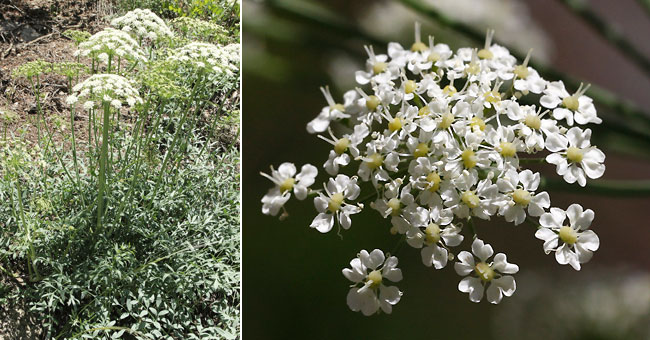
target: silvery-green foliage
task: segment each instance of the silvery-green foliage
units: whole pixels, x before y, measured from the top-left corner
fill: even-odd
[[[205,21],[197,18],[183,17],[172,19],[171,24],[185,39],[196,40],[211,43],[218,43],[222,44],[227,43],[230,39],[226,30],[221,26],[215,23],[209,21]]]

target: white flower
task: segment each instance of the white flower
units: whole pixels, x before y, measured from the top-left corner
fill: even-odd
[[[308,189],[314,182],[317,175],[317,168],[312,165],[308,164],[303,165],[300,173],[296,174],[297,171],[295,165],[291,163],[282,163],[277,171],[271,167],[271,175],[260,173],[263,176],[271,180],[275,185],[262,199],[263,206],[261,211],[265,214],[275,216],[288,200],[293,192],[298,200],[303,200],[307,197]]]
[[[345,175],[340,174],[334,178],[330,178],[325,188],[326,195],[321,193],[314,200],[314,204],[319,214],[315,217],[310,226],[322,233],[329,232],[333,227],[336,219],[344,229],[348,229],[351,225],[350,215],[361,212],[362,205],[356,206],[345,201],[354,200],[358,197],[360,190],[356,177],[351,178]]]
[[[376,249],[369,253],[363,249],[350,263],[351,268],[345,268],[342,272],[345,277],[354,283],[347,296],[347,304],[352,311],[360,311],[367,316],[374,314],[380,309],[389,315],[392,311],[392,306],[398,303],[403,293],[397,287],[384,285],[386,279],[394,282],[398,282],[402,280],[402,275],[401,270],[397,268],[398,260],[396,257],[392,256],[386,259],[384,253],[380,249]]]
[[[72,105],[76,103],[78,100],[77,96],[73,95],[70,95],[66,97],[66,102],[68,105]]]
[[[584,187],[586,183],[585,173],[588,178],[597,179],[603,175],[606,166],[603,163],[605,159],[604,153],[594,146],[590,146],[591,129],[582,130],[576,126],[567,131],[566,137],[558,135],[550,136],[547,141],[546,147],[549,151],[554,152],[545,158],[548,163],[556,165],[556,172],[563,177],[566,182],[573,183],[577,181],[579,185]]]
[[[105,28],[105,29],[93,35],[86,41],[79,44],[79,50],[81,55],[86,56],[90,55],[91,57],[98,58],[102,63],[107,63],[110,56],[117,55],[133,62],[145,62],[148,60],[138,43],[126,32],[122,30],[118,30],[111,28]]]
[[[498,199],[498,187],[488,179],[482,180],[476,184],[478,180],[477,175],[464,170],[462,175],[455,179],[453,182],[457,190],[451,190],[442,195],[445,200],[445,206],[450,207],[459,218],[466,218],[472,216],[487,220],[495,213],[497,208],[494,202],[502,201]]]
[[[385,84],[399,77],[399,66],[394,63],[387,63],[388,56],[384,54],[379,55],[375,55],[373,48],[370,46],[366,46],[365,49],[369,56],[367,63],[367,72],[361,71],[357,71],[355,75],[358,83],[363,85],[373,81],[378,84]]]
[[[125,98],[129,107],[133,107],[137,103],[144,103],[139,96],[138,91],[134,88],[129,80],[121,76],[113,74],[95,74],[73,87],[73,94],[69,96],[67,101],[72,105],[77,102],[84,101],[83,107],[86,111],[94,108],[96,103],[108,103],[118,110],[122,105]]]
[[[504,202],[500,203],[499,214],[505,217],[506,221],[512,222],[516,225],[521,224],[525,219],[527,209],[529,216],[539,216],[543,214],[545,209],[550,207],[550,201],[548,193],[542,192],[535,195],[534,191],[538,188],[540,180],[540,173],[534,173],[529,170],[525,170],[519,173],[515,170],[509,170],[504,177],[497,179],[497,185],[500,191],[506,194]]]
[[[240,56],[240,44],[232,44],[224,46],[200,42],[191,42],[185,46],[175,49],[167,59],[169,61],[189,65],[194,68],[208,73],[218,81],[217,75],[239,70]]]
[[[410,223],[406,225],[407,229],[406,234],[408,244],[415,248],[422,248],[421,253],[422,263],[427,266],[434,266],[437,270],[446,266],[448,259],[448,246],[456,246],[460,244],[464,238],[460,233],[462,229],[458,226],[450,223],[453,219],[453,213],[448,209],[443,209],[440,207],[435,207],[428,209],[417,207],[410,217]]]
[[[596,110],[592,102],[592,99],[584,95],[590,85],[584,86],[581,84],[577,92],[571,95],[567,92],[562,81],[549,82],[544,91],[545,95],[541,97],[540,102],[543,106],[553,110],[553,117],[558,120],[566,119],[568,125],[572,126],[574,121],[579,124],[595,123],[599,124],[603,121],[596,115]],[[564,107],[556,107],[560,104]]]
[[[543,119],[546,113],[544,112],[536,112],[534,106],[522,106],[512,101],[508,106],[507,113],[508,118],[520,122],[519,127],[519,132],[524,138],[525,144],[528,152],[543,150],[545,145],[544,135],[553,135],[559,132],[556,121],[549,119]]]
[[[344,103],[342,104],[335,102],[330,92],[328,87],[321,87],[321,91],[325,97],[328,105],[322,109],[320,114],[310,122],[308,123],[307,127],[308,133],[320,133],[326,131],[331,121],[338,120],[351,117],[344,112],[348,111],[355,104],[358,95],[356,91],[352,90],[345,93],[344,98]]]
[[[164,21],[149,9],[140,9],[138,8],[126,13],[126,14],[111,21],[111,26],[122,29],[123,31],[132,33],[135,38],[156,40],[159,36],[162,37],[166,36],[170,38],[173,34]]]
[[[558,208],[551,208],[550,213],[543,214],[540,218],[541,228],[536,232],[535,236],[539,239],[544,241],[544,250],[546,254],[555,251],[555,256],[558,263],[563,265],[568,264],[572,266],[575,270],[580,270],[581,264],[589,261],[594,253],[599,247],[600,242],[598,236],[592,231],[588,229],[594,217],[594,212],[590,209],[585,210],[578,204],[571,204],[566,211]],[[569,217],[569,225],[564,224],[566,217]]]
[[[513,274],[517,273],[519,269],[517,265],[508,263],[505,254],[501,253],[496,254],[492,262],[487,261],[493,254],[493,250],[491,246],[476,238],[472,244],[472,253],[463,251],[458,254],[458,261],[454,266],[457,273],[462,276],[467,276],[460,281],[458,288],[461,292],[468,293],[470,301],[477,303],[481,301],[483,297],[485,288],[487,287],[487,299],[490,303],[497,304],[502,300],[503,296],[510,296],[516,291],[516,283],[513,277],[505,274]],[[475,262],[475,256],[479,261]]]

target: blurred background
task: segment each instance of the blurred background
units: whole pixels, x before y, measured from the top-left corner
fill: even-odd
[[[650,15],[645,0],[589,0],[585,11],[576,14],[581,2],[571,1],[498,0],[310,1],[244,1],[243,25],[243,118],[243,336],[247,339],[466,339],[650,339],[650,123],[650,68],[642,62],[650,56]],[[588,182],[584,191],[549,180],[546,184],[554,206],[565,208],[575,202],[596,211],[593,228],[601,239],[601,247],[581,272],[557,264],[553,256],[543,254],[541,241],[534,238],[534,228],[526,224],[515,227],[500,218],[478,224],[478,233],[498,251],[508,253],[508,259],[519,265],[517,293],[495,307],[484,301],[477,305],[456,289],[460,278],[450,265],[439,271],[421,265],[419,250],[403,246],[397,255],[405,278],[396,285],[405,293],[390,315],[363,316],[348,309],[345,299],[350,283],[340,272],[361,249],[391,251],[400,238],[389,234],[390,224],[373,211],[354,216],[351,230],[321,234],[308,227],[316,212],[310,200],[288,202],[289,217],[283,221],[262,214],[260,200],[272,183],[258,174],[289,160],[299,166],[307,162],[321,167],[331,146],[307,133],[305,126],[326,104],[318,87],[329,85],[336,101],[354,85],[354,71],[363,68],[367,57],[362,46],[371,43],[377,53],[385,53],[387,41],[397,41],[408,47],[413,41],[413,21],[422,22],[422,36],[434,35],[436,40],[452,47],[482,46],[485,29],[496,29],[496,41],[522,56],[532,47],[533,59],[549,80],[566,79],[569,92],[575,91],[580,80],[594,85],[587,95],[599,98],[596,105],[604,124],[594,127],[592,142],[605,151],[607,171],[601,180]],[[623,53],[589,24],[603,21],[617,29],[610,38],[619,33],[637,54]],[[542,166],[534,169],[557,179],[552,168]],[[612,191],[611,184],[618,187],[623,183],[629,188]],[[466,240],[460,248],[470,247]]]

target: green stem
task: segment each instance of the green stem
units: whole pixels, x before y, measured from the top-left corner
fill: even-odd
[[[650,61],[631,43],[624,36],[618,29],[609,24],[588,7],[584,1],[580,0],[558,0],[579,17],[602,37],[618,48],[620,52],[635,63],[650,77]]]
[[[472,238],[473,240],[477,238],[477,235],[474,224],[473,220],[471,217],[467,219],[468,223],[469,230],[472,235]]]
[[[71,136],[72,140],[72,146],[73,164],[74,164],[77,181],[77,183],[80,183],[80,174],[77,157],[76,148],[75,126],[74,121],[75,113],[74,108],[75,108],[73,104],[70,109]],[[72,89],[72,78],[70,75],[68,78],[68,89]],[[83,200],[83,195],[81,195],[81,196]]]
[[[620,197],[630,198],[639,197],[650,197],[650,180],[601,180],[589,181],[585,187],[581,187],[577,184],[569,184],[560,179],[550,179],[543,177],[540,184],[540,190],[562,191],[588,195],[600,195]]]
[[[104,209],[104,194],[106,183],[106,173],[108,157],[108,145],[109,141],[108,138],[110,119],[110,108],[109,103],[105,102],[103,104],[103,112],[102,142],[99,162],[100,164],[100,169],[98,181],[98,200],[97,207],[98,205],[97,217],[97,228],[95,232],[98,233],[102,228],[102,221]]]
[[[28,272],[30,276],[30,281],[40,281],[41,277],[38,271],[36,264],[34,263],[36,255],[31,236],[31,228],[25,220],[24,205],[22,195],[22,187],[20,183],[20,179],[18,177],[16,180],[16,186],[18,198],[20,218],[24,228],[27,237],[27,241],[29,245],[28,266]],[[32,270],[34,275],[32,277]]]

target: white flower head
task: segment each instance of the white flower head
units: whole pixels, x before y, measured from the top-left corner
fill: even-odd
[[[497,304],[502,300],[503,296],[510,296],[516,291],[516,283],[513,277],[505,274],[514,274],[519,271],[519,267],[515,264],[508,263],[505,254],[501,253],[496,254],[491,262],[487,261],[494,253],[492,247],[481,240],[477,238],[472,242],[472,253],[465,251],[460,252],[458,255],[459,262],[455,263],[455,269],[458,274],[465,277],[459,283],[458,288],[461,292],[468,293],[470,301],[477,303],[482,300],[484,293],[487,287],[487,298],[490,303]]]
[[[143,103],[138,91],[129,80],[121,76],[113,74],[95,74],[73,87],[73,94],[68,97],[68,102],[72,105],[78,102],[84,102],[83,106],[85,110],[90,110],[96,108],[96,104],[106,103],[117,109],[121,108],[125,101],[130,107]]]
[[[318,172],[315,166],[308,164],[303,165],[299,174],[294,164],[290,163],[282,163],[277,170],[271,168],[271,175],[260,173],[263,176],[269,179],[275,184],[262,199],[263,206],[261,211],[265,214],[275,216],[284,205],[290,199],[292,191],[298,200],[304,200],[308,194],[308,189],[314,182]]]
[[[379,232],[402,235],[408,245],[419,250],[424,266],[440,269],[456,258],[455,270],[464,277],[458,287],[468,294],[471,301],[479,302],[487,291],[487,300],[495,304],[514,293],[516,287],[513,275],[519,268],[508,262],[504,253],[495,254],[476,234],[490,231],[473,224],[499,215],[513,225],[542,223],[536,236],[545,240],[545,252],[555,251],[558,262],[579,268],[597,247],[597,237],[585,228],[594,212],[571,206],[568,211],[570,225],[564,225],[564,216],[552,207],[548,192],[541,191],[544,176],[525,168],[525,164],[546,162],[556,165],[557,173],[570,183],[586,184],[586,178],[600,178],[605,170],[605,155],[590,142],[591,131],[571,125],[601,122],[590,98],[584,95],[587,87],[582,87],[571,96],[560,82],[548,82],[529,63],[532,51],[521,64],[505,47],[493,43],[494,31],[488,30],[483,48],[463,48],[453,51],[447,45],[434,43],[434,38],[423,39],[419,24],[415,24],[414,44],[389,43],[385,54],[366,45],[368,57],[365,69],[355,72],[356,87],[345,92],[342,101],[337,103],[327,87],[321,88],[327,104],[307,125],[307,130],[332,145],[322,167],[331,177],[313,201],[318,213],[309,226],[323,233],[329,232],[338,223],[343,230],[351,227],[351,215],[362,212],[365,200],[391,228],[374,228]],[[382,308],[386,313],[398,299],[397,288],[382,296],[380,264],[384,262],[383,253],[374,251],[377,260],[369,264],[368,255],[360,256],[344,274],[356,284],[347,297],[350,309],[369,315]],[[464,230],[473,236],[472,253],[462,250],[456,257],[451,250],[469,235]],[[199,49],[181,57],[198,59],[205,52]],[[281,206],[287,198],[276,193],[277,205]],[[544,158],[532,155],[545,150],[551,151]],[[481,1],[471,5],[481,7]],[[342,175],[356,172],[356,176]]]
[[[562,176],[567,183],[571,183],[578,182],[579,186],[586,186],[586,177],[594,179],[600,178],[606,169],[603,163],[605,159],[605,154],[596,147],[590,145],[591,129],[583,130],[577,127],[573,127],[567,131],[566,136],[555,135],[549,137],[546,144],[546,148],[553,153],[545,157],[548,163],[555,164],[557,173]]]
[[[402,280],[402,275],[401,270],[397,268],[398,260],[394,255],[386,258],[383,252],[379,249],[375,249],[370,253],[363,249],[350,263],[351,268],[346,268],[342,271],[344,276],[354,283],[347,296],[347,303],[350,309],[355,312],[360,311],[367,316],[377,313],[380,309],[385,313],[390,314],[392,311],[392,306],[398,303],[403,293],[397,287],[385,285],[386,281],[398,282]]]
[[[142,40],[147,39],[155,41],[162,37],[169,37],[174,36],[172,32],[162,19],[150,10],[148,9],[138,9],[140,8],[128,12],[123,16],[113,19],[110,25],[129,33],[133,34],[134,38]]]
[[[330,178],[325,188],[325,194],[321,193],[314,200],[314,204],[319,213],[309,226],[316,229],[322,233],[330,232],[337,220],[344,229],[350,228],[351,220],[350,215],[360,213],[363,205],[354,205],[349,202],[355,200],[359,195],[360,189],[357,183],[357,178],[339,174],[334,178]]]
[[[568,207],[566,211],[558,208],[551,208],[549,213],[543,214],[540,219],[541,228],[536,232],[535,236],[539,239],[544,241],[544,250],[546,254],[555,251],[555,256],[558,263],[563,265],[568,264],[572,266],[575,270],[581,270],[581,264],[589,261],[595,251],[599,248],[600,242],[598,236],[592,231],[588,229],[594,217],[594,212],[590,209],[585,210],[578,204],[573,204]],[[567,216],[569,221],[568,225],[565,223]]]

